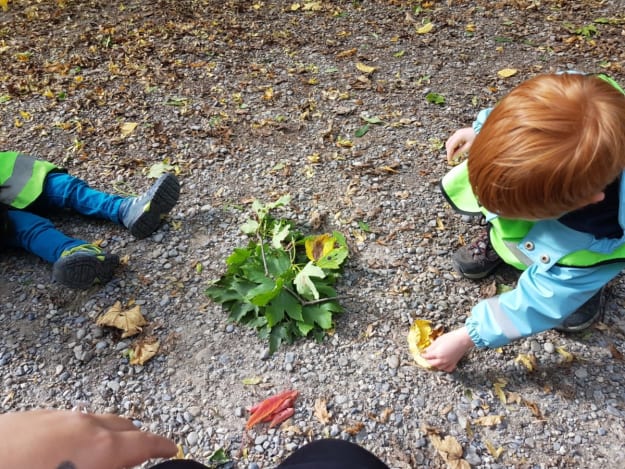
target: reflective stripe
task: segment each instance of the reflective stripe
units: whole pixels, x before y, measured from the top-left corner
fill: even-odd
[[[32,178],[34,166],[37,160],[29,156],[19,155],[15,162],[12,174],[3,184],[3,189],[1,193],[1,201],[7,205],[11,205],[21,192],[30,180]]]
[[[491,311],[494,322],[501,330],[505,337],[511,341],[522,337],[521,333],[506,314],[501,309],[498,296],[496,296],[485,300],[487,303]]]
[[[504,243],[511,253],[522,263],[527,267],[533,264],[533,261],[526,255],[517,247],[517,243],[504,240]]]

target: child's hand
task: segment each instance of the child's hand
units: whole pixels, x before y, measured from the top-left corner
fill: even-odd
[[[445,371],[450,372],[455,369],[458,362],[470,349],[474,347],[474,344],[467,332],[465,326],[438,337],[426,350],[421,353],[422,357],[426,359],[435,368]]]
[[[447,141],[445,146],[447,154],[447,159],[448,163],[452,163],[458,159],[461,155],[469,150],[476,136],[476,135],[472,127],[467,127],[456,131]]]
[[[54,410],[36,410],[2,414],[0,417],[0,452],[3,456],[2,467],[37,469],[55,467],[102,469],[120,469],[124,467],[131,467],[152,458],[173,456],[177,450],[175,443],[167,438],[137,429],[130,420],[112,415],[85,414],[77,412]]]

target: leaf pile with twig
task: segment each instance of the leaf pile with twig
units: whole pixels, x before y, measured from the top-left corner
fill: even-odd
[[[205,291],[208,296],[225,307],[230,312],[228,320],[257,329],[260,338],[269,339],[269,353],[275,352],[283,342],[291,343],[297,338],[311,336],[320,341],[333,327],[333,315],[343,312],[334,286],[340,275],[341,268],[348,255],[348,248],[344,236],[339,232],[305,236],[295,228],[291,220],[275,219],[269,212],[289,203],[291,198],[287,195],[267,205],[255,200],[252,205],[253,216],[240,227],[250,238],[248,246],[236,249],[226,260],[227,272]]]

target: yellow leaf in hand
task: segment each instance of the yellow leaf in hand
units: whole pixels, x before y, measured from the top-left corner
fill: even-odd
[[[121,306],[121,302],[117,301],[106,313],[97,320],[96,324],[99,326],[105,326],[117,328],[123,331],[122,338],[130,337],[139,333],[147,322],[140,312],[140,306],[138,305],[131,309],[123,311]]]
[[[414,320],[414,322],[409,331],[407,338],[410,353],[417,364],[422,367],[427,369],[431,369],[433,368],[426,359],[421,356],[421,352],[425,350],[432,342],[432,341],[443,332],[439,329],[432,330],[430,321],[421,319]]]

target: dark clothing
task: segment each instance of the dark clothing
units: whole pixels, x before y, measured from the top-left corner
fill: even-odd
[[[367,450],[353,443],[338,439],[323,439],[314,441],[299,449],[276,467],[276,469],[389,469],[387,465]],[[152,467],[151,469],[208,469],[203,464],[188,460],[171,460]]]

